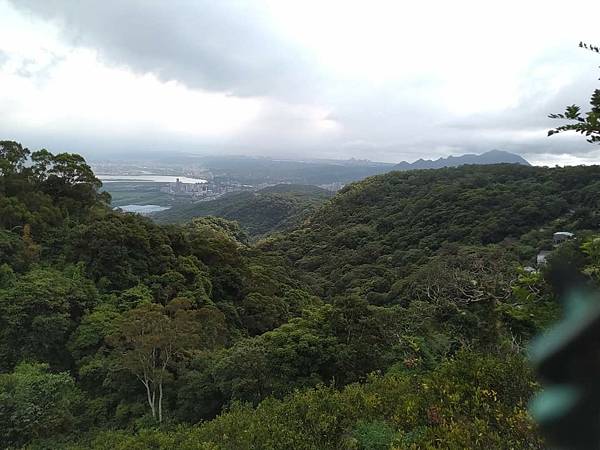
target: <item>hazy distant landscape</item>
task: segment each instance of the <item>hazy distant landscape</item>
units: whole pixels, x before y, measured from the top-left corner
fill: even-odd
[[[0,0],[0,450],[491,450],[600,449],[600,389],[600,116],[598,2],[517,2],[344,0],[144,1]]]
[[[171,162],[153,160],[132,162],[120,161],[93,163],[92,167],[104,183],[104,188],[112,197],[112,204],[117,207],[133,205],[137,212],[151,214],[154,207],[177,207],[176,211],[157,215],[157,220],[165,222],[171,219],[178,221],[185,216],[188,220],[194,217],[193,211],[197,211],[197,216],[208,215],[201,211],[213,211],[215,215],[230,219],[237,220],[237,215],[221,211],[221,207],[216,204],[185,207],[186,205],[215,200],[221,196],[235,192],[245,192],[256,191],[280,184],[312,186],[334,193],[349,183],[392,170],[409,170],[460,166],[464,164],[495,164],[499,163],[528,164],[523,158],[508,152],[492,151],[477,155],[467,155],[427,161],[419,160],[412,164],[407,163],[393,164],[372,162],[367,160],[313,161],[283,161],[266,158],[222,157],[181,157],[181,162],[174,158]],[[199,195],[179,195],[165,192],[165,187],[179,179],[181,183],[190,184],[202,183],[207,180],[185,176],[194,174],[208,178],[216,191]],[[254,199],[251,194],[237,198]],[[228,185],[224,190],[220,185]]]

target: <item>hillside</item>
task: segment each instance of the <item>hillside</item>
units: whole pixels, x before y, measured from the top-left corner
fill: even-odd
[[[394,166],[393,170],[402,170],[436,169],[448,167],[458,167],[464,165],[479,165],[502,164],[511,164],[530,165],[529,162],[520,156],[509,152],[497,150],[492,150],[479,155],[475,154],[468,154],[457,156],[450,156],[446,158],[440,158],[436,160],[426,160],[420,159],[412,163],[409,163],[404,161]]]
[[[597,211],[600,204],[600,166],[556,168],[552,169],[519,165],[488,165],[418,171],[394,172],[369,178],[362,182],[351,184],[338,193],[334,199],[315,213],[309,221],[284,237],[265,244],[265,248],[274,249],[289,258],[300,272],[309,274],[320,294],[329,297],[353,292],[367,297],[377,304],[397,301],[398,287],[396,283],[445,247],[455,245],[485,245],[524,240],[518,251],[525,262],[534,256],[536,249],[550,238],[553,225],[577,229],[598,229]],[[544,233],[535,231],[548,225]],[[561,222],[562,218],[573,219]]]
[[[600,256],[598,232],[599,166],[553,169],[505,165],[388,173],[349,185],[295,228],[250,246],[236,223],[220,218],[197,218],[183,224],[159,225],[139,215],[114,212],[87,163],[79,155],[31,151],[14,142],[1,141],[0,150],[0,442],[8,447],[122,450],[133,448],[258,449],[474,448],[546,448],[527,410],[527,402],[538,386],[523,352],[528,341],[557,318],[561,310],[549,278],[555,261],[567,261],[597,287]],[[555,248],[543,270],[528,273],[522,269],[558,228],[575,231],[578,238]],[[259,196],[311,196],[321,193],[311,187],[271,187]]]
[[[175,205],[170,209],[155,214],[151,217],[158,223],[179,223],[188,221],[195,217],[215,216],[239,222],[241,227],[250,237],[254,238],[277,231],[283,231],[299,224],[312,212],[332,196],[330,192],[315,186],[286,184],[269,187],[255,192],[243,192],[229,194],[215,200],[188,204]]]

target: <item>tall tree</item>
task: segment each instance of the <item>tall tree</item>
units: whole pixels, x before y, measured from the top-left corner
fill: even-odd
[[[191,304],[188,300],[176,299],[165,307],[157,304],[143,304],[129,311],[124,314],[117,332],[109,337],[109,341],[115,348],[118,353],[118,363],[120,367],[133,373],[144,387],[147,399],[153,418],[161,422],[163,418],[163,407],[164,385],[170,374],[169,369],[176,360],[189,356],[201,345],[202,324],[197,311],[190,310]]]
[[[18,173],[24,166],[30,153],[29,149],[25,148],[19,143],[12,141],[0,141],[0,175],[8,175]]]

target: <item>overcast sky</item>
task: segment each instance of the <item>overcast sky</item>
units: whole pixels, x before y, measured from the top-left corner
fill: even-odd
[[[182,151],[213,154],[226,153],[283,157],[362,158],[392,162],[498,149],[519,153],[534,163],[551,165],[600,162],[600,147],[586,143],[580,136],[546,137],[547,129],[556,124],[546,114],[562,111],[567,103],[587,106],[592,90],[600,85],[600,55],[577,48],[580,39],[600,46],[599,1],[581,0],[575,6],[552,0],[487,1],[313,0],[0,0],[0,139],[15,139],[33,149],[45,147],[52,151],[75,151],[88,155],[107,155],[129,151]]]

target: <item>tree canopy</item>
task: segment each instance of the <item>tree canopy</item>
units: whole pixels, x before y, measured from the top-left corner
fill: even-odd
[[[569,258],[593,286],[600,281],[598,233],[599,167],[548,168],[502,165],[387,173],[350,185],[288,230],[252,243],[238,223],[215,217],[200,217],[181,224],[159,225],[142,216],[114,211],[85,161],[77,155],[31,151],[14,142],[2,142],[0,160],[0,438],[7,447],[76,448],[426,448],[493,448],[541,448],[545,447],[525,407],[528,399],[538,387],[523,355],[526,343],[561,313],[549,277],[555,260]],[[553,248],[552,233],[558,230],[572,230],[577,238]],[[546,267],[530,267],[541,249],[553,252]]]

